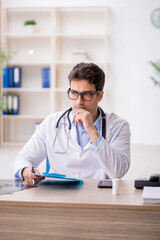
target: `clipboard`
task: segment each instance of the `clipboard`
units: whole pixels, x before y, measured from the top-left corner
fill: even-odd
[[[74,178],[70,178],[66,177],[66,175],[54,173],[49,173],[35,174],[33,173],[34,176],[43,177],[52,179],[56,181],[56,180],[61,181],[63,181],[68,182],[66,181],[71,182],[81,182],[81,180]]]

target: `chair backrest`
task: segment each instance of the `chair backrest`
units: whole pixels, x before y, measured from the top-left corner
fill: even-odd
[[[50,166],[49,161],[47,156],[46,159],[46,173],[49,173],[50,169]]]

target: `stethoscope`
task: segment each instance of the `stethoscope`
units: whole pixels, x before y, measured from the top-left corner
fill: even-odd
[[[62,154],[67,152],[68,148],[69,140],[69,136],[71,129],[71,125],[72,125],[70,120],[69,115],[72,110],[72,108],[67,109],[62,115],[61,115],[57,121],[56,126],[56,132],[52,147],[52,148],[55,154],[56,153],[60,153]],[[69,124],[67,137],[66,146],[67,147],[62,146],[63,149],[55,149],[56,142],[58,131],[59,124],[61,120],[67,113],[67,119]],[[102,108],[99,107],[100,113],[101,113],[102,121],[102,136],[105,140],[106,138],[106,115],[102,109]],[[60,147],[60,144],[59,145]]]

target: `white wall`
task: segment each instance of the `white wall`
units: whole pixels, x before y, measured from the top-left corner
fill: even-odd
[[[150,16],[153,9],[160,7],[160,0],[137,0],[135,1],[121,1],[122,5],[111,8],[111,17],[112,21],[111,38],[113,40],[112,49],[112,77],[110,80],[112,83],[113,94],[112,99],[112,106],[115,112],[126,118],[130,123],[132,135],[132,143],[141,144],[160,144],[160,109],[159,105],[160,101],[160,88],[156,87],[150,79],[152,72],[151,66],[149,65],[149,61],[160,59],[160,29],[153,27],[150,20]]]

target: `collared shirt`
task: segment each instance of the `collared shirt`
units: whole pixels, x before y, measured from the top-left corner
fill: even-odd
[[[82,149],[86,146],[89,141],[91,140],[89,134],[87,133],[82,125],[83,124],[77,124],[76,128],[77,132],[78,142]],[[96,141],[97,142],[92,143],[91,141],[92,146],[91,146],[93,151],[95,151],[99,144],[102,138],[101,133],[101,114],[100,112],[99,116],[94,123],[95,128],[96,128],[100,135],[99,136]],[[75,121],[73,120],[72,124],[74,124],[75,126]]]

